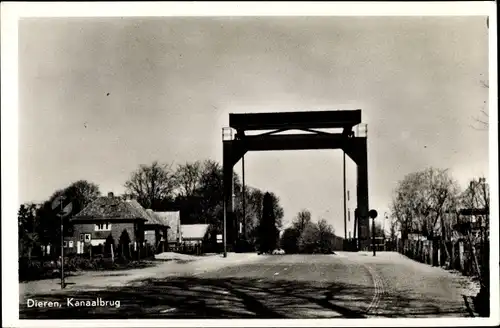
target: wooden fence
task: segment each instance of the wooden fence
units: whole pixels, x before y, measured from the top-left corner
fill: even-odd
[[[437,240],[433,241],[423,240],[400,240],[390,243],[390,247],[395,247],[396,251],[416,261],[434,266],[439,266],[444,268],[457,270],[468,276],[474,276],[485,279],[489,272],[489,243],[485,242],[477,242],[472,244],[465,240],[455,241],[443,241]]]

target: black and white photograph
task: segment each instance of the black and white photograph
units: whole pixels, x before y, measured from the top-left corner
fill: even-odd
[[[2,2],[2,237],[3,325],[11,327],[198,325],[208,326],[365,325],[499,325],[498,143],[495,2],[401,3],[238,3],[76,3],[16,4]]]

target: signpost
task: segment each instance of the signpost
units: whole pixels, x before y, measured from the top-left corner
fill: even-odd
[[[376,210],[373,209],[369,211],[369,217],[372,218],[372,242],[373,256],[376,256],[375,236],[375,218],[376,218],[378,214]]]
[[[72,212],[72,204],[71,202],[64,207],[63,208],[65,196],[61,195],[55,199],[52,204],[52,209],[55,210],[60,206],[60,210],[56,216],[59,216],[61,221],[61,231],[60,229],[61,237],[61,289],[65,289],[64,270],[64,223],[63,219]]]

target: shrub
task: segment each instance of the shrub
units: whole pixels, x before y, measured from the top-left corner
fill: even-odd
[[[19,261],[19,281],[27,281],[41,279],[47,279],[57,277],[58,272],[56,264],[52,261],[34,260],[30,261],[26,259],[21,258]]]

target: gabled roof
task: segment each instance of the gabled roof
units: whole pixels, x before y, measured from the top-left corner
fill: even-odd
[[[149,216],[142,206],[135,200],[123,200],[117,197],[107,196],[109,197],[100,197],[98,198],[87,206],[80,212],[73,217],[72,220],[93,219],[97,220],[104,219],[110,220],[131,219],[148,220]]]
[[[147,220],[146,224],[163,226],[171,228],[175,226],[175,217],[179,218],[179,212],[155,212],[151,209],[147,209],[146,211],[149,217],[148,222]],[[171,214],[173,213],[174,215]],[[171,218],[170,220],[168,219]]]
[[[158,219],[161,223],[161,224],[170,226],[172,228],[176,227],[180,225],[180,212],[178,211],[166,211],[162,212],[154,212],[154,213]]]
[[[165,211],[163,212],[154,212],[156,216],[162,223],[170,228],[167,233],[167,237],[169,242],[173,242],[177,241],[180,233],[180,211]]]
[[[181,225],[182,240],[183,239],[203,239],[206,234],[209,227],[209,224],[191,224],[187,225]]]

